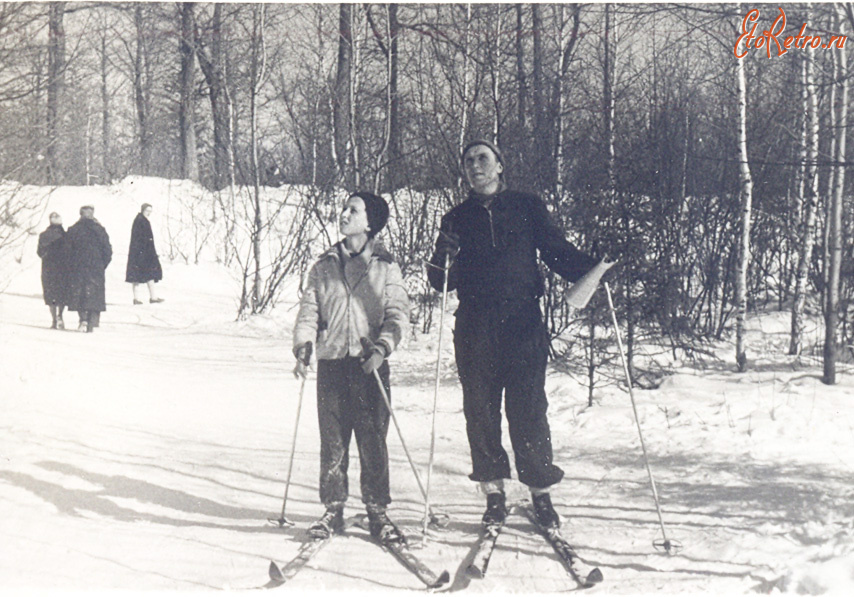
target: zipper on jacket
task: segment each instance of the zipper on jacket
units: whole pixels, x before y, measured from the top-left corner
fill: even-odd
[[[489,222],[490,232],[491,238],[492,248],[496,248],[496,244],[494,230],[492,213],[490,208],[483,205],[480,206],[486,210],[488,216]]]

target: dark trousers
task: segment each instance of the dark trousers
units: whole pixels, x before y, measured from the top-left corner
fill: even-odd
[[[100,315],[100,311],[85,311],[81,310],[78,313],[80,323],[86,323],[92,328],[99,327]]]
[[[473,467],[472,481],[488,481],[510,478],[509,457],[502,446],[502,393],[519,481],[533,488],[547,487],[562,480],[564,472],[554,464],[547,413],[548,403],[544,388],[548,346],[547,335],[538,302],[531,300],[473,305],[462,302],[456,314],[454,337],[456,361],[463,391],[464,411]]]
[[[342,359],[318,360],[317,387],[318,414],[321,440],[320,479],[320,499],[325,506],[348,499],[348,483],[349,445],[354,433],[360,459],[362,500],[365,504],[388,505],[391,501],[389,491],[389,466],[386,439],[390,417],[373,374],[367,375],[363,372],[359,358],[349,357]],[[389,367],[385,361],[378,370],[390,400]]]

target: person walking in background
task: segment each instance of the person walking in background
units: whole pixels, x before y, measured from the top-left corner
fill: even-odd
[[[530,488],[536,519],[545,528],[557,528],[561,522],[551,503],[549,488],[562,480],[564,473],[554,462],[547,412],[548,403],[544,388],[549,340],[538,301],[545,292],[537,258],[565,279],[575,282],[595,266],[596,261],[570,244],[560,229],[552,222],[545,203],[535,195],[508,189],[504,182],[504,159],[498,146],[480,139],[467,144],[460,159],[471,190],[468,199],[444,215],[427,275],[433,289],[443,290],[446,255],[450,260],[448,290],[457,290],[459,301],[454,330],[455,357],[463,392],[464,411],[473,467],[470,479],[480,482],[488,502],[482,521],[484,525],[502,524],[507,514],[503,480],[511,478],[508,456],[502,445],[502,393],[519,481]]]
[[[155,284],[162,279],[162,268],[155,247],[153,233],[149,219],[153,208],[150,204],[144,203],[133,221],[126,273],[126,282],[131,283],[133,290],[133,305],[144,304],[139,295],[139,288],[140,284],[147,284],[150,303],[159,303],[165,300],[156,296]]]
[[[293,336],[293,347],[297,362],[294,373],[304,378],[316,342],[317,370],[317,401],[321,440],[320,475],[320,499],[327,511],[308,529],[313,537],[322,538],[343,530],[343,509],[348,496],[348,462],[351,437],[355,434],[361,465],[361,491],[368,515],[370,534],[382,543],[404,541],[402,533],[385,513],[390,502],[388,453],[386,441],[390,414],[384,403],[374,372],[378,372],[386,393],[390,396],[389,366],[386,360],[399,343],[409,322],[409,300],[399,266],[375,238],[387,221],[390,209],[383,198],[362,191],[348,198],[339,221],[340,230],[345,238],[323,253],[312,267],[301,299]]]
[[[112,250],[106,230],[94,217],[94,206],[86,205],[80,208],[80,219],[67,230],[66,238],[68,251],[69,295],[68,310],[78,312],[80,322],[78,331],[92,332],[99,325],[101,312],[106,311],[105,290],[105,271],[112,258]]]
[[[41,277],[45,304],[49,306],[52,319],[51,329],[64,329],[63,310],[68,301],[68,290],[66,248],[65,238],[66,232],[62,225],[62,217],[56,212],[52,212],[49,217],[50,225],[39,235],[37,253],[42,260]]]

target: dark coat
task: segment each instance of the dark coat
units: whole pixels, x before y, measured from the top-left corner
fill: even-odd
[[[65,236],[66,232],[61,224],[51,225],[39,235],[37,254],[42,260],[41,276],[45,305],[67,305],[68,299],[67,251]]]
[[[571,282],[577,281],[595,265],[596,261],[567,241],[562,230],[555,225],[544,202],[536,195],[510,190],[503,190],[495,195],[489,208],[484,207],[479,197],[472,192],[467,200],[450,211],[441,220],[441,230],[458,234],[460,241],[460,249],[450,270],[448,290],[457,289],[461,304],[468,302],[480,303],[493,301],[537,299],[543,295],[544,283],[538,265],[538,256],[550,269]],[[440,256],[436,252],[430,261],[435,267],[428,267],[428,278],[434,289],[441,290],[444,279]]]
[[[150,281],[159,282],[162,278],[162,269],[155,248],[152,229],[149,220],[140,212],[133,221],[126,273],[126,282],[133,283],[146,283]]]
[[[105,290],[105,270],[112,257],[112,251],[107,232],[102,225],[93,219],[82,218],[68,229],[66,236],[68,251],[70,286],[70,296],[68,306],[69,311],[106,311]]]

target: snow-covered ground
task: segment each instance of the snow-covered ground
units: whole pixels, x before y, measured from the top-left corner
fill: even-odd
[[[173,199],[179,184],[138,178],[113,187],[57,188],[38,217],[43,230],[50,210],[60,211],[68,227],[82,204],[93,203],[113,242],[115,257],[107,272],[107,310],[95,334],[50,330],[48,308],[43,304],[33,236],[19,249],[20,263],[4,264],[7,283],[0,302],[0,590],[183,590],[246,589],[266,585],[268,561],[284,562],[295,555],[305,525],[322,512],[317,497],[318,436],[312,376],[306,386],[287,513],[298,525],[284,530],[267,525],[266,519],[279,516],[299,390],[291,371],[290,337],[296,293],[290,291],[270,315],[235,322],[238,286],[232,274],[209,258],[197,266],[164,260],[163,304],[132,306],[130,288],[123,280],[131,221],[143,200],[155,204],[153,222],[161,254],[165,254],[166,187]],[[656,390],[634,392],[668,536],[684,545],[673,557],[657,552],[651,543],[661,535],[628,394],[616,385],[598,390],[594,407],[586,408],[586,390],[556,369],[549,377],[550,416],[557,463],[568,473],[553,495],[567,534],[585,560],[601,568],[606,580],[589,594],[684,593],[734,593],[853,594],[854,578],[854,371],[843,366],[837,387],[822,385],[819,362],[785,356],[787,314],[771,312],[750,319],[751,372],[734,373],[731,344],[722,344],[703,362],[673,363],[674,373]],[[433,533],[419,555],[432,567],[449,569],[452,591],[524,593],[564,591],[575,587],[546,544],[520,515],[510,518],[484,580],[468,580],[463,572],[485,500],[466,477],[470,469],[459,386],[453,370],[451,342],[445,341],[431,501],[452,518],[448,529]],[[356,530],[326,547],[296,578],[279,590],[388,591],[422,590],[420,582]],[[429,453],[436,337],[414,334],[392,360],[393,403],[408,446],[424,477]],[[393,427],[389,431],[392,474],[392,515],[418,543],[424,503]],[[351,516],[361,512],[355,445],[351,454]],[[523,487],[513,481],[508,496],[512,502],[525,498]],[[70,330],[76,328],[75,314],[66,315]]]

